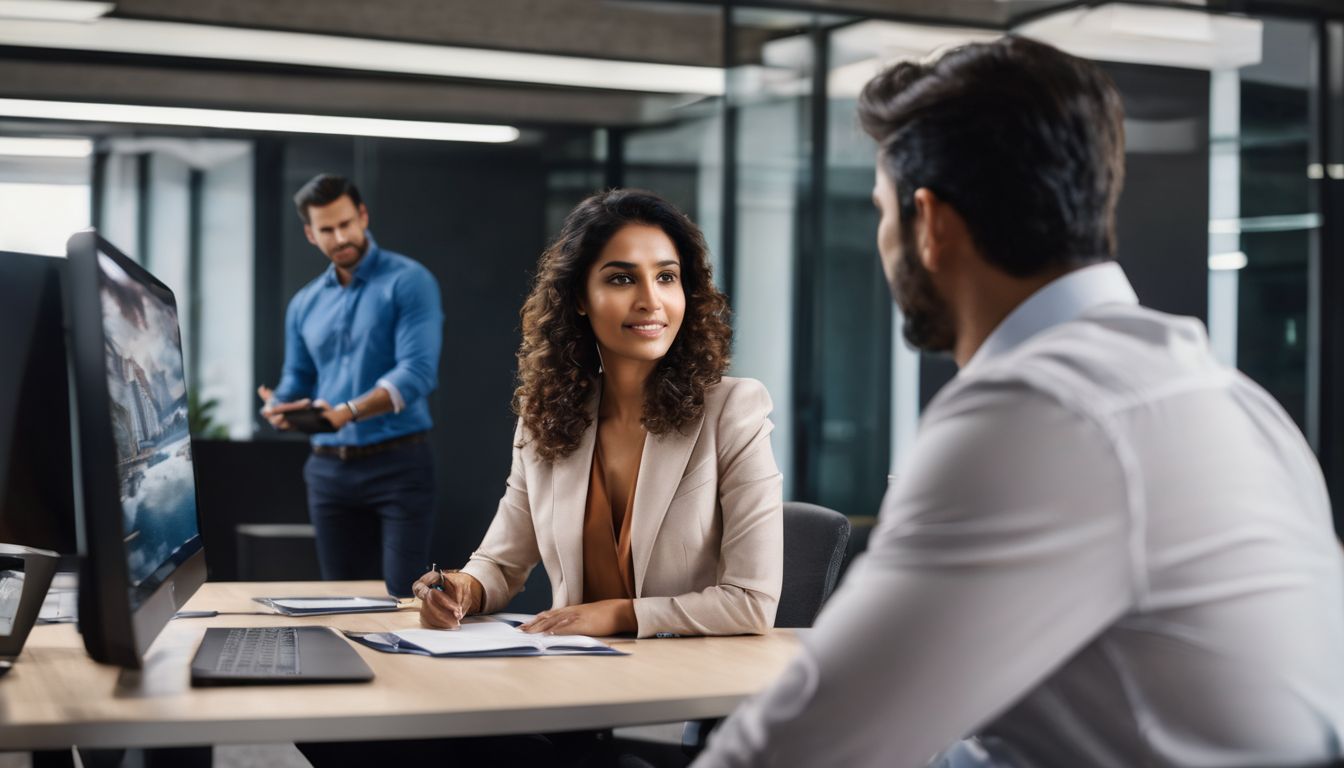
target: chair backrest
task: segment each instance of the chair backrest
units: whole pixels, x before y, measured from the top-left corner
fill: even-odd
[[[783,586],[775,621],[775,627],[810,627],[817,614],[835,586],[845,553],[851,529],[848,517],[828,508],[802,502],[785,502],[784,507],[784,553]]]

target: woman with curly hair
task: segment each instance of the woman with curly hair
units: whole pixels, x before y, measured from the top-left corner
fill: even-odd
[[[706,246],[699,228],[670,204],[648,191],[614,190],[588,197],[570,213],[558,237],[541,256],[533,288],[521,311],[523,337],[513,407],[519,419],[507,488],[484,540],[460,571],[426,573],[413,586],[425,625],[453,629],[466,614],[502,611],[540,561],[552,584],[553,607],[522,627],[525,631],[593,635],[721,635],[764,632],[772,626],[782,580],[782,481],[769,445],[771,400],[759,381],[725,377],[731,338],[726,299],[712,284]]]

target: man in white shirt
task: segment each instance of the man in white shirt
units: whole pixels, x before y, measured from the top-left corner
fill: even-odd
[[[913,345],[952,353],[961,371],[929,405],[911,458],[889,492],[867,549],[803,641],[801,655],[773,687],[743,705],[714,735],[696,766],[921,766],[929,763],[1028,766],[1311,766],[1339,758],[1344,737],[1344,571],[1323,479],[1309,447],[1282,408],[1254,382],[1214,361],[1202,323],[1142,308],[1114,257],[1114,210],[1123,179],[1123,113],[1114,87],[1096,66],[1025,38],[1006,38],[955,50],[934,62],[898,64],[868,83],[859,106],[865,129],[880,143],[874,199],[881,212],[878,249]]]

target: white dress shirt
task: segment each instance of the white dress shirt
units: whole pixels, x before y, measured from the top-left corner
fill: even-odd
[[[1344,570],[1325,486],[1315,458],[1292,420],[1259,385],[1214,361],[1201,322],[1141,308],[1119,265],[1108,263],[1075,271],[1047,285],[1013,311],[927,408],[911,458],[888,493],[866,554],[856,562],[804,641],[800,656],[773,687],[744,704],[715,734],[696,766],[921,766],[963,736],[974,734],[996,762],[1017,766],[1277,766],[1314,764],[1340,755],[1344,726]]]

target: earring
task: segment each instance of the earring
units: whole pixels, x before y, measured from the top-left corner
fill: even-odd
[[[598,371],[599,374],[603,373],[604,367],[602,355],[600,345],[595,342],[595,346],[599,360],[599,364]]]

